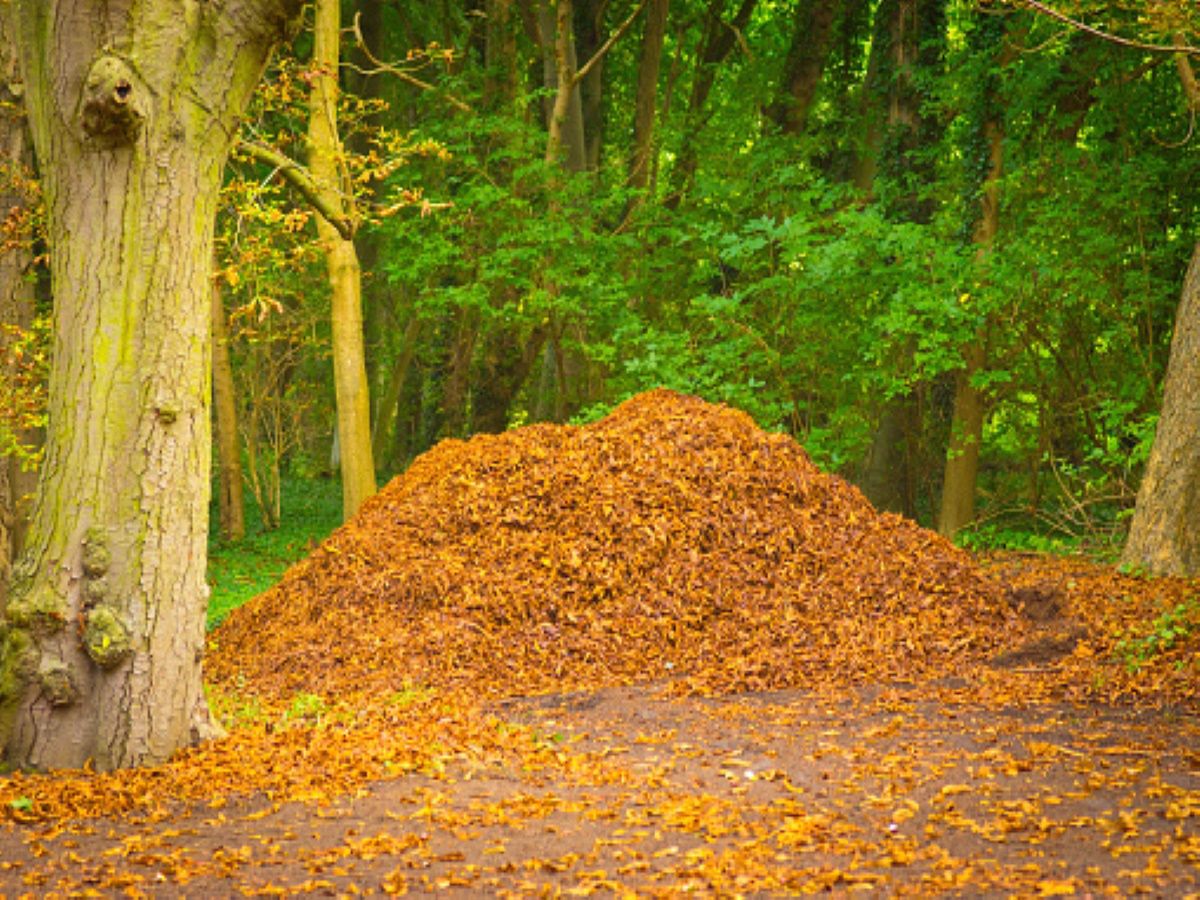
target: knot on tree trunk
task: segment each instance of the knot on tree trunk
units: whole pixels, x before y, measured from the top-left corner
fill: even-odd
[[[147,90],[128,61],[116,56],[104,54],[94,61],[85,80],[80,105],[80,126],[85,134],[102,147],[111,148],[132,144],[140,132],[147,113]]]

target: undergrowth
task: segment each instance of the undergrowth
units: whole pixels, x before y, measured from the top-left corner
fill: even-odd
[[[216,512],[211,516],[214,526],[210,535],[208,578],[212,591],[208,608],[207,627],[212,630],[235,608],[275,584],[289,566],[305,556],[333,530],[341,524],[341,488],[338,479],[288,477],[282,483],[282,520],[279,529],[268,531],[261,524],[261,517],[252,496],[247,495],[246,508],[247,536],[239,542],[230,543],[222,542],[215,530]]]

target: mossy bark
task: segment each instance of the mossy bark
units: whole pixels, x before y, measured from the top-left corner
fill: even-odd
[[[14,570],[11,599],[0,627],[0,685],[7,686],[0,723],[0,747],[8,764],[45,769],[93,764],[102,769],[156,762],[212,731],[200,681],[207,591],[205,580],[210,455],[209,364],[210,276],[215,205],[230,141],[269,52],[300,5],[292,0],[210,0],[206,2],[59,0],[17,0],[15,7],[29,118],[46,198],[56,319],[45,462],[25,551]]]

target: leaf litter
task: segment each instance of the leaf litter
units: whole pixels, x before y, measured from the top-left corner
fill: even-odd
[[[1130,577],[1085,561],[1003,555],[978,561],[912,522],[875,511],[852,485],[818,471],[791,438],[761,432],[745,414],[667,391],[650,391],[589,427],[540,425],[436,446],[266,593],[235,612],[213,636],[207,663],[213,700],[233,734],[180,754],[167,765],[124,773],[18,774],[0,780],[0,814],[10,835],[0,851],[0,894],[334,894],[432,892],[507,895],[722,895],[873,891],[1010,896],[1196,894],[1200,852],[1200,775],[1194,582]]]

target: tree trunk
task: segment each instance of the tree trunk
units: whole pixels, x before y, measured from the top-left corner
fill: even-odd
[[[90,760],[100,769],[157,762],[213,730],[200,680],[208,590],[205,575],[210,463],[209,348],[214,214],[222,173],[237,120],[261,75],[269,50],[299,5],[285,0],[229,0],[198,4],[144,2],[133,16],[125,6],[81,0],[20,0],[15,4],[29,118],[46,196],[56,323],[45,462],[25,552],[14,570],[12,592],[0,628],[0,745],[9,764],[40,768],[77,767]]]
[[[558,0],[553,10],[544,3],[539,7],[539,25],[542,41],[546,87],[554,92],[547,113],[547,133],[546,162],[556,161],[565,152],[564,166],[569,172],[583,172],[586,165],[586,149],[584,136],[582,106],[578,82],[575,76],[578,65],[573,37],[571,0]]]
[[[717,71],[734,47],[738,37],[744,32],[756,4],[756,0],[743,0],[732,22],[727,23],[722,19],[726,0],[711,0],[706,19],[705,29],[697,55],[697,61],[686,113],[681,144],[672,177],[672,206],[676,205],[687,190],[694,176],[698,162],[696,140],[707,118],[706,111],[708,97],[715,83]]]
[[[796,20],[791,45],[784,66],[778,99],[769,112],[771,116],[785,134],[797,135],[802,133],[831,48],[835,25],[844,4],[839,0],[803,0],[796,8]]]
[[[603,113],[604,57],[602,57],[589,70],[579,83],[584,145],[584,171],[595,171],[599,168],[604,128]],[[603,42],[602,24],[609,0],[579,0],[577,8],[575,34],[577,59],[588,60],[599,50]]]
[[[211,319],[213,350],[213,396],[218,465],[218,508],[220,536],[227,542],[240,541],[245,535],[243,483],[239,447],[239,435],[233,373],[229,349],[229,334],[219,283],[214,279],[211,294]]]
[[[421,334],[423,323],[420,317],[414,312],[406,325],[400,349],[388,375],[387,386],[378,404],[373,435],[373,456],[387,465],[395,460],[385,460],[389,447],[394,447],[395,443],[393,438],[394,426],[403,390]]]
[[[1179,304],[1164,385],[1162,409],[1146,470],[1139,490],[1129,535],[1122,554],[1122,563],[1142,568],[1151,574],[1193,576],[1200,573],[1200,241],[1194,248]]]
[[[29,219],[31,199],[21,185],[32,183],[32,154],[26,122],[20,113],[21,99],[11,6],[0,5],[0,130],[0,217],[4,217],[3,242],[0,246],[0,379],[10,376],[3,368],[10,336],[2,328],[9,324],[25,331],[32,324],[34,316],[34,289],[29,277],[33,263]],[[4,605],[12,560],[19,556],[28,522],[28,496],[36,486],[36,474],[23,459],[0,456],[0,611]],[[21,432],[13,436],[22,444],[32,448],[39,442],[36,434]]]
[[[972,382],[972,377],[982,369],[986,358],[983,340],[981,336],[963,350],[964,368],[956,375],[954,403],[937,527],[942,536],[951,537],[975,519],[976,486],[985,410],[985,401],[982,393]]]
[[[669,0],[650,0],[643,33],[635,101],[634,146],[629,168],[628,185],[643,191],[649,184],[654,146],[654,129],[658,92],[658,81],[665,36]]]
[[[342,235],[325,217],[317,217],[317,230],[324,252],[331,291],[332,348],[344,519],[349,520],[376,488],[371,439],[369,390],[366,372],[361,293],[361,269],[353,240]],[[342,150],[337,128],[337,109],[340,27],[340,3],[336,0],[318,0],[315,11],[312,91],[310,99],[309,144],[311,174],[324,199],[354,220],[352,187],[339,162]]]
[[[986,403],[984,394],[973,382],[986,363],[986,334],[990,324],[985,320],[975,338],[963,350],[964,367],[957,373],[954,403],[937,530],[943,535],[951,538],[975,519],[976,489]],[[982,120],[977,126],[986,149],[986,171],[980,191],[979,218],[973,232],[977,265],[983,267],[999,229],[1000,196],[999,187],[1003,169],[1003,117],[997,98],[998,91],[996,71],[989,71],[980,87]],[[980,42],[984,51],[993,53],[998,69],[1011,62],[1012,52],[1005,47],[1003,24],[992,21],[988,38]]]

